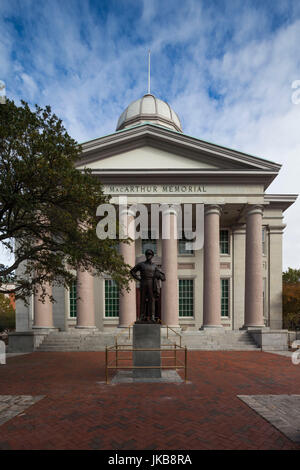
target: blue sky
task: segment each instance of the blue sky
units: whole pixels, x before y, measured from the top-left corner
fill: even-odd
[[[169,102],[180,117],[186,134],[263,157],[283,164],[280,175],[267,191],[279,193],[300,193],[300,106],[292,103],[292,82],[300,79],[300,4],[298,0],[291,1],[172,0],[111,0],[107,1],[45,0],[0,0],[0,79],[6,83],[6,95],[18,102],[23,99],[31,104],[50,105],[57,115],[62,118],[69,133],[80,142],[114,132],[119,115],[130,102],[142,96],[147,90],[147,50],[151,48],[151,91],[157,96]],[[300,201],[286,212],[285,221],[288,225],[284,237],[284,266],[300,267]]]

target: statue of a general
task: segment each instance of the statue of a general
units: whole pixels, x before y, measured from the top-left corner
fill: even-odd
[[[155,300],[159,298],[160,294],[160,281],[165,281],[165,275],[152,261],[154,253],[151,249],[147,249],[145,253],[146,259],[145,261],[139,263],[131,269],[130,273],[136,280],[140,281],[140,321],[155,321]],[[140,276],[136,275],[139,271]]]

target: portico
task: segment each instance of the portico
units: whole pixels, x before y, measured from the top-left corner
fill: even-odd
[[[263,224],[264,206],[256,204],[224,204],[204,204],[204,246],[199,252],[183,253],[182,240],[178,240],[171,236],[169,240],[159,238],[151,241],[156,247],[156,260],[166,274],[167,280],[162,287],[161,320],[164,324],[177,327],[187,325],[194,328],[224,328],[259,327],[270,326],[272,320],[268,313],[266,306],[270,300],[265,298],[264,281],[268,267],[266,246],[263,247],[263,232],[266,228]],[[90,272],[78,270],[77,277],[76,323],[72,324],[78,328],[96,328],[95,316],[97,308],[95,304],[95,288],[109,280],[94,278]],[[127,327],[137,319],[137,292],[133,280],[129,291],[119,292],[119,315],[111,318],[104,316],[103,328],[115,326]],[[34,309],[34,327],[49,328],[53,327],[53,314],[52,303],[46,299],[45,303],[41,303],[35,296]],[[190,280],[193,284],[193,315],[185,316],[179,314],[179,290],[180,280]],[[120,250],[126,263],[133,266],[142,258],[143,248],[149,240],[137,239],[128,244],[120,243]],[[222,299],[222,279],[229,285],[229,299],[227,299],[227,315],[221,314]],[[177,221],[176,211],[172,211],[168,216],[172,235]],[[244,223],[238,224],[236,217],[233,224],[228,224],[229,216],[242,213]],[[226,246],[222,248],[220,237],[223,232],[227,233]],[[237,280],[240,289],[235,297],[234,284]],[[129,212],[128,217],[129,226],[135,216]],[[240,258],[241,264],[237,264],[236,257]],[[240,297],[244,297],[244,303],[240,302]],[[179,243],[181,248],[179,253]]]

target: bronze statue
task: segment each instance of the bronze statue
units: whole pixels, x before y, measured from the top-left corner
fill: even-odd
[[[154,253],[150,248],[145,251],[146,261],[138,263],[130,272],[133,277],[140,282],[140,321],[151,321],[155,322],[155,301],[160,297],[160,285],[159,281],[165,281],[165,275],[152,261]],[[140,272],[140,277],[135,273]]]

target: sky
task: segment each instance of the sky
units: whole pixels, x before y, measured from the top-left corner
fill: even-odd
[[[49,105],[62,120],[70,135],[81,142],[114,132],[119,116],[130,102],[143,96],[147,91],[147,51],[151,48],[151,92],[171,105],[180,117],[185,134],[271,160],[283,165],[279,175],[268,189],[267,193],[300,194],[300,0],[294,0],[183,0],[63,0],[0,0],[0,79],[6,84],[5,95],[17,103],[22,99],[30,104]],[[300,268],[300,199],[285,214],[286,229],[284,234],[283,267]]]

